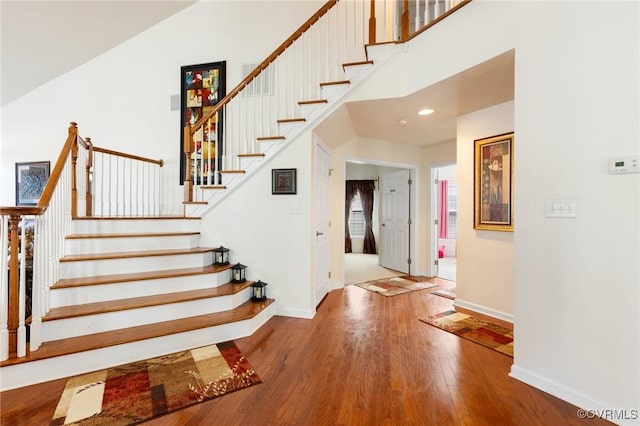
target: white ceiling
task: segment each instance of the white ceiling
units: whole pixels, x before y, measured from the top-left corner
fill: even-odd
[[[1,98],[3,106],[52,79],[99,55],[196,2],[192,1],[21,1],[0,0]],[[315,129],[330,146],[336,146],[357,136],[419,146],[456,139],[456,116],[513,99],[513,87],[514,53],[508,52],[493,59],[403,98],[399,98],[352,102],[343,105]],[[416,111],[427,106],[435,110],[434,115],[418,116]],[[407,120],[405,125],[400,124],[399,120]]]
[[[193,1],[48,1],[0,0],[1,102],[3,106],[56,77],[65,73],[99,55],[194,3]]]

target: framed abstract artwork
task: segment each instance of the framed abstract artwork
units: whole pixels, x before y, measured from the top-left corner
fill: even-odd
[[[23,162],[15,164],[16,198],[16,206],[36,206],[49,177],[50,171],[50,161],[41,161],[39,162]]]
[[[272,194],[297,194],[297,169],[292,168],[290,169],[272,169]]]
[[[474,179],[474,229],[480,230],[513,231],[513,155],[514,133],[508,133],[474,141],[474,166],[475,170]]]
[[[190,164],[186,165],[186,158],[184,152],[184,129],[187,124],[194,126],[201,118],[205,117],[226,94],[226,61],[215,62],[181,67],[181,82],[180,153],[180,183],[182,184],[186,176],[187,167],[189,167],[192,182],[197,185],[208,184],[215,184],[216,172],[220,168],[222,156],[222,143],[223,112],[221,111],[214,115],[201,127],[197,129],[193,135],[193,150],[190,156]]]

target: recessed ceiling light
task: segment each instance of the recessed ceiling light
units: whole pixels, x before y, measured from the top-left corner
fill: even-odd
[[[428,115],[433,113],[435,111],[432,109],[423,109],[418,112],[419,115]]]
[[[408,119],[406,118],[402,118],[398,120],[398,124],[402,126],[406,125],[408,123]]]

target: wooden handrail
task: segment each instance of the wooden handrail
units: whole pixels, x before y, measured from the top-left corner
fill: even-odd
[[[304,23],[286,40],[277,48],[249,74],[230,92],[217,103],[210,112],[205,115],[192,126],[187,125],[191,134],[194,134],[197,129],[201,127],[212,117],[218,112],[245,87],[266,68],[305,32],[337,3],[337,0],[329,0],[311,17]]]
[[[164,160],[161,159],[157,160],[139,156],[134,155],[112,150],[107,149],[98,147],[91,145],[94,152],[97,152],[117,156],[129,159],[156,164],[162,167],[164,164]]]

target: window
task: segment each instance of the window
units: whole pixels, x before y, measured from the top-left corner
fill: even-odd
[[[363,211],[360,196],[358,191],[351,202],[351,209],[349,219],[349,229],[351,237],[364,237],[365,231],[365,223]]]
[[[454,183],[448,183],[447,187],[448,201],[448,229],[447,238],[452,239],[456,239],[457,231],[456,233],[457,225],[457,185]]]

